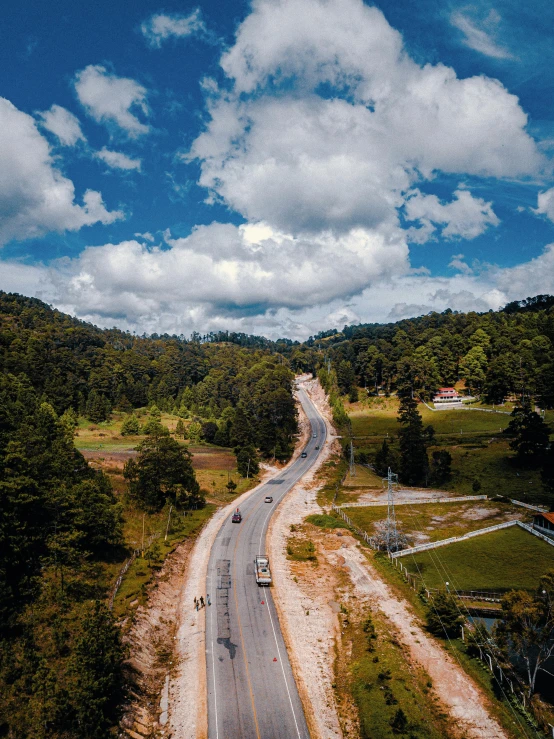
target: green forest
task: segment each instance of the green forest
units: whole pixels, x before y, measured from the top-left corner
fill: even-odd
[[[196,479],[189,443],[231,449],[241,477],[256,475],[261,459],[287,461],[292,454],[298,429],[293,392],[294,374],[317,372],[328,394],[337,425],[348,430],[350,420],[344,405],[366,398],[395,395],[401,403],[397,438],[367,458],[381,471],[393,462],[409,484],[447,484],[450,473],[449,452],[435,444],[434,431],[420,421],[417,399],[430,400],[438,387],[454,384],[486,405],[511,400],[514,410],[510,423],[510,449],[523,465],[541,468],[545,485],[554,492],[554,465],[547,424],[534,408],[554,408],[554,299],[543,295],[486,314],[445,312],[385,325],[361,325],[323,332],[303,343],[230,333],[185,336],[139,336],[115,329],[101,329],[60,312],[34,298],[0,292],[0,736],[21,739],[100,739],[113,734],[128,687],[124,671],[126,652],[119,622],[107,605],[114,577],[131,548],[124,535],[126,515],[130,508],[151,515],[202,508],[207,494]],[[137,452],[124,466],[120,485],[90,463],[75,447],[76,433],[92,423],[91,429],[108,424],[115,415],[120,432]],[[160,421],[163,413],[178,421],[170,429]],[[229,478],[229,495],[237,485]]]

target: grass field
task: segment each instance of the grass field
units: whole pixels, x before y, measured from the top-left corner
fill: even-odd
[[[408,537],[412,544],[440,540],[497,524],[515,517],[525,521],[532,518],[531,512],[510,504],[487,501],[476,501],[467,503],[446,503],[396,506],[395,509],[398,526]],[[355,524],[370,534],[374,533],[375,523],[386,518],[387,514],[386,506],[349,508],[345,511]]]
[[[511,416],[463,410],[432,412],[420,403],[417,408],[421,414],[424,425],[433,425],[436,435],[436,444],[428,449],[430,453],[437,449],[446,449],[452,456],[452,480],[444,486],[444,490],[466,495],[473,494],[476,481],[480,486],[479,493],[491,496],[499,494],[532,503],[549,503],[542,487],[539,471],[518,467],[514,463],[508,440],[501,431],[508,425]],[[398,402],[396,398],[370,398],[355,404],[346,404],[351,419],[353,437],[355,446],[358,451],[366,451],[373,457],[387,436],[393,442],[400,428],[397,420]],[[547,412],[546,421],[554,420],[553,412]]]
[[[348,472],[343,483],[344,487],[357,488],[364,487],[382,489],[383,486],[382,479],[368,468],[361,465],[355,465],[355,474],[352,478]]]
[[[478,589],[499,591],[513,589],[534,590],[538,585],[540,577],[550,570],[554,570],[554,547],[546,543],[519,527],[513,527],[429,551],[403,557],[401,562],[414,574],[421,574],[426,586],[433,588],[443,588],[447,580],[453,588],[464,590]]]

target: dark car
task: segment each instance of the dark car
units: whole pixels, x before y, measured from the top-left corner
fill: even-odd
[[[238,508],[233,515],[232,518],[232,523],[240,523],[242,520],[242,516]]]
[[[321,449],[320,448],[320,446],[318,445],[314,448],[317,450]]]
[[[301,458],[305,458],[307,457],[307,453],[306,452],[302,452],[301,454]]]

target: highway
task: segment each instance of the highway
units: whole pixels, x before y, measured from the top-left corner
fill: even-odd
[[[306,447],[307,458],[300,457],[275,477],[267,481],[240,506],[243,522],[233,524],[230,517],[222,526],[212,547],[207,573],[206,592],[210,594],[211,604],[206,613],[206,647],[208,702],[208,739],[310,739],[301,702],[284,643],[270,588],[257,586],[254,573],[254,559],[257,554],[265,554],[265,539],[270,518],[284,496],[314,463],[326,439],[326,424],[300,385],[298,396],[313,429]],[[263,502],[266,495],[273,495],[273,503]]]

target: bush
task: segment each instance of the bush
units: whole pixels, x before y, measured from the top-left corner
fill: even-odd
[[[460,627],[464,624],[465,620],[460,612],[456,598],[451,594],[441,591],[435,595],[431,601],[427,616],[427,625],[430,632],[438,636],[456,637],[460,636]]]
[[[128,415],[125,419],[122,424],[120,432],[122,436],[131,435],[138,435],[140,432],[140,424],[137,418],[133,415]]]
[[[327,514],[314,514],[307,517],[306,520],[307,522],[319,527],[324,528],[344,528],[345,524],[337,519]]]

